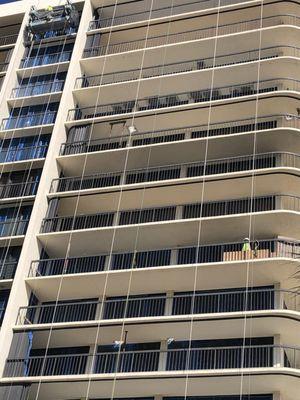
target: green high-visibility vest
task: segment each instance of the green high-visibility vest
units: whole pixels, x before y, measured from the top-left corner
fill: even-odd
[[[251,250],[251,246],[249,242],[244,242],[243,244],[242,251],[245,252],[246,252]]]

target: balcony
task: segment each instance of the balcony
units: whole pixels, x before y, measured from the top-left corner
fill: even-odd
[[[14,45],[17,40],[18,36],[18,34],[10,34],[12,35],[0,36],[0,47],[5,46]]]
[[[101,213],[101,203],[96,195],[81,199],[78,212],[74,213],[73,208],[77,196],[68,198],[59,204],[59,209],[44,219],[38,238],[40,242],[47,250],[52,257],[61,257],[65,254],[69,241],[70,233],[72,237],[72,255],[103,253],[108,253],[114,236],[114,250],[120,252],[130,249],[135,249],[134,240],[138,233],[139,245],[138,250],[163,247],[192,246],[197,241],[199,226],[202,226],[201,239],[203,244],[227,240],[238,241],[247,234],[246,228],[249,224],[249,218],[255,218],[256,224],[255,234],[257,238],[278,236],[299,238],[299,232],[297,228],[297,222],[300,217],[300,202],[298,197],[287,195],[270,195],[252,197],[238,197],[228,200],[206,201],[202,203],[184,203],[180,205],[160,207],[131,209],[121,208],[120,212],[115,212],[115,208],[111,211]]]
[[[132,225],[172,221],[192,220],[200,218],[216,217],[242,214],[249,213],[263,213],[269,211],[277,211],[281,210],[299,212],[300,210],[300,197],[288,195],[271,195],[260,197],[237,199],[190,204],[186,204],[178,206],[157,207],[155,208],[109,212],[94,214],[87,214],[67,216],[60,216],[44,218],[41,227],[41,233],[59,232],[88,229]]]
[[[101,173],[77,177],[65,177],[53,179],[50,190],[51,193],[73,191],[84,190],[96,188],[103,188],[113,186],[139,184],[149,182],[177,180],[181,179],[208,176],[218,174],[226,174],[259,169],[282,168],[300,168],[300,155],[289,153],[268,153],[264,154],[257,154],[254,159],[253,156],[248,156],[234,157],[197,163],[176,164],[167,166],[155,167],[124,171]],[[201,136],[202,132],[195,132],[195,136]]]
[[[299,349],[293,347],[269,345],[247,345],[245,346],[231,346],[183,349],[170,349],[166,351],[157,350],[129,351],[99,352],[95,354],[74,354],[31,356],[27,358],[11,358],[7,359],[4,375],[6,377],[27,377],[48,376],[94,374],[104,374],[164,371],[164,372],[196,370],[201,371],[206,371],[248,368],[246,369],[276,368],[278,359],[284,360],[281,367],[299,369]],[[160,362],[163,358],[164,362]]]
[[[0,63],[0,73],[5,73],[7,70],[9,63],[10,62],[5,62],[3,63],[4,62]]]
[[[20,68],[27,68],[40,66],[54,64],[68,62],[70,61],[72,55],[72,51],[67,51],[65,52],[61,52],[50,54],[39,55],[31,57],[27,57],[22,59]]]
[[[39,181],[39,176],[36,176],[33,181],[24,182],[16,183],[12,183],[1,185],[0,183],[0,199],[15,198],[28,196],[32,196],[36,195],[38,187]]]
[[[114,14],[113,7],[110,9],[107,7],[100,9],[100,15],[99,19],[90,21],[89,30],[93,30],[98,29],[144,21],[147,22],[148,20],[160,18],[169,17],[176,15],[218,7],[228,6],[246,1],[246,0],[239,1],[237,0],[222,0],[220,3],[216,0],[194,1],[186,1],[182,4],[175,4],[170,7],[169,5],[165,6],[163,1],[160,3],[161,7],[156,7],[156,5],[150,10],[138,12],[134,12],[118,15],[111,17],[105,17],[104,13]],[[122,4],[118,4],[118,11],[122,8]]]
[[[99,86],[150,78],[162,76],[173,75],[182,73],[202,70],[214,67],[217,67],[233,65],[260,60],[265,60],[285,56],[295,57],[300,58],[300,48],[289,46],[283,46],[279,47],[273,47],[263,48],[259,53],[259,49],[224,55],[217,55],[216,58],[211,57],[200,59],[200,58],[188,61],[172,63],[162,65],[158,65],[150,67],[146,67],[141,70],[137,68],[125,71],[119,71],[115,72],[89,76],[85,76],[77,78],[75,84],[75,89]]]
[[[220,36],[234,34],[249,31],[258,30],[262,28],[275,27],[275,26],[284,25],[299,26],[300,18],[295,15],[281,15],[264,17],[261,24],[260,18],[242,21],[218,26],[218,31],[215,26],[199,29],[190,30],[185,32],[171,33],[168,35],[163,35],[152,37],[135,40],[115,43],[111,43],[106,45],[95,46],[85,49],[83,53],[83,58],[87,58],[127,52],[149,48],[188,42],[213,37],[217,34]]]
[[[277,79],[275,80],[263,80],[259,82],[250,82],[243,84],[220,87],[212,89],[208,88],[196,90],[192,92],[176,93],[160,96],[148,97],[136,100],[132,100],[116,103],[92,106],[72,109],[68,111],[67,121],[73,121],[98,118],[122,114],[129,114],[134,112],[149,111],[164,108],[183,106],[206,102],[232,99],[241,97],[280,91],[300,91],[300,81],[289,79]]]
[[[21,147],[14,147],[2,148],[0,151],[0,163],[8,163],[22,161],[26,160],[35,159],[45,158],[46,156],[49,144],[40,145],[36,145]]]
[[[57,275],[82,274],[93,273],[106,270],[111,271],[134,269],[142,269],[175,265],[183,265],[230,262],[263,259],[287,258],[296,260],[300,258],[300,243],[296,241],[290,241],[278,239],[272,239],[268,240],[258,240],[258,249],[254,250],[256,245],[254,241],[250,243],[252,251],[247,252],[243,251],[243,242],[231,243],[223,243],[186,247],[181,247],[131,252],[119,253],[114,252],[110,255],[109,253],[89,256],[52,259],[44,259],[33,261],[30,268],[29,277],[44,277]]]
[[[11,116],[7,118],[2,119],[1,130],[3,131],[13,129],[25,128],[29,127],[44,125],[50,125],[54,124],[57,115],[57,111],[50,111],[48,110],[43,112],[39,112],[32,114],[25,115]]]
[[[0,262],[0,281],[5,280],[12,280],[14,277],[16,270],[18,262],[19,261],[3,261],[5,262]]]
[[[0,222],[0,237],[19,236],[25,235],[29,222],[29,218],[16,217],[16,218],[11,219],[10,221]]]
[[[297,116],[291,115],[272,115],[268,116],[263,116],[256,119],[247,119],[215,123],[196,126],[177,129],[158,130],[146,132],[139,132],[131,135],[113,136],[96,139],[92,139],[74,140],[77,129],[84,130],[84,136],[89,137],[91,133],[91,125],[80,127],[74,127],[69,133],[69,140],[61,145],[60,156],[64,156],[76,154],[99,152],[141,146],[150,146],[156,144],[170,143],[177,141],[184,141],[193,139],[231,135],[278,128],[289,128],[300,129],[300,122]],[[93,134],[95,130],[95,124],[93,124]]]
[[[14,99],[22,97],[36,96],[48,93],[61,92],[63,89],[65,80],[52,80],[54,81],[44,82],[37,82],[33,84],[22,85],[18,87],[13,89],[11,93],[11,98]]]
[[[73,301],[44,304],[36,306],[20,307],[16,325],[46,324],[70,322],[104,320],[111,320],[127,318],[133,318],[167,316],[180,316],[194,314],[227,313],[238,312],[280,309],[298,311],[300,310],[299,298],[300,293],[291,291],[281,290],[275,290],[269,287],[256,288],[250,288],[247,292],[243,289],[234,289],[214,291],[182,293],[175,293],[172,297],[165,294],[122,297],[109,298],[103,302],[95,301]],[[170,311],[166,309],[167,301]],[[281,300],[276,303],[276,298]]]

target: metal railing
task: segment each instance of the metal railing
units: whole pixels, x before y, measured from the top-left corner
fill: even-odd
[[[62,144],[60,150],[60,155],[67,155],[119,149],[129,147],[143,146],[180,141],[226,135],[230,135],[255,131],[268,130],[278,128],[300,128],[300,120],[298,116],[292,115],[272,115],[268,116],[263,116],[256,119],[250,118],[240,120],[215,123],[188,127],[155,131],[139,132],[131,135],[113,136],[98,139],[70,140]],[[87,137],[91,134],[89,125],[86,128]],[[76,126],[72,128],[76,130]]]
[[[90,48],[86,48],[83,52],[83,58],[93,57],[132,51],[141,49],[161,46],[203,39],[216,36],[216,35],[220,36],[249,31],[270,27],[286,25],[299,26],[300,19],[297,15],[283,14],[273,16],[265,17],[261,19],[259,18],[237,22],[217,26],[211,26],[206,28],[190,30],[183,32],[173,33],[166,35],[161,35],[153,37],[139,39],[125,42],[111,43],[104,45],[96,46]]]
[[[18,262],[19,261],[5,262],[7,261],[0,263],[0,280],[13,279],[14,277]]]
[[[102,302],[96,301],[87,301],[61,302],[50,304],[45,304],[34,306],[20,307],[16,323],[18,325],[56,323],[97,320],[101,319],[108,320],[116,319],[182,315],[249,311],[253,311],[279,309],[286,309],[296,311],[300,311],[300,292],[284,290],[276,290],[272,288],[260,288],[258,287],[247,290],[243,289],[237,289],[202,292],[192,292],[184,294],[175,294],[171,296],[163,295],[154,295],[134,296],[112,299],[108,299]],[[165,308],[168,301],[168,309]]]
[[[104,213],[94,214],[80,215],[74,218],[69,216],[65,217],[61,217],[47,218],[43,219],[41,230],[42,233],[55,232],[64,231],[93,228],[100,227],[104,227],[113,226],[114,213]]]
[[[36,180],[31,181],[16,183],[0,184],[0,199],[9,198],[28,196],[31,196],[36,194],[39,183],[39,177],[34,179]]]
[[[146,168],[123,171],[100,173],[84,176],[66,177],[56,178],[51,182],[50,193],[59,192],[74,191],[123,185],[135,184],[159,181],[185,179],[218,174],[225,174],[262,169],[266,169],[279,167],[300,168],[300,156],[292,153],[275,153],[256,154],[255,157],[249,155],[212,160],[206,162],[198,162],[177,164]]]
[[[23,220],[20,216],[20,218],[16,218],[12,219],[9,221],[0,222],[0,237],[15,236],[21,235],[25,235],[29,221],[29,217],[28,219],[23,218]]]
[[[3,46],[15,44],[16,40],[17,42],[18,34],[10,34],[12,35],[0,36],[0,46]]]
[[[59,38],[63,36],[71,36],[76,34],[77,32],[77,28],[71,27],[67,27],[67,26],[62,29],[54,30],[50,28],[49,30],[41,34],[37,33],[33,33],[33,41],[36,42],[40,42],[44,43],[48,41],[47,40],[55,38]]]
[[[170,349],[166,351],[158,350],[128,351],[98,352],[94,354],[75,354],[32,356],[25,358],[11,358],[7,359],[4,372],[4,377],[43,376],[74,375],[92,373],[96,374],[148,372],[157,371],[215,370],[250,368],[275,368],[282,367],[299,369],[299,356],[300,349],[294,347],[271,345],[247,345],[245,346],[201,347],[186,349]]]
[[[1,326],[3,321],[4,315],[6,308],[2,306],[0,309],[0,328]]]
[[[0,63],[0,72],[6,72],[9,64],[9,62],[4,62],[6,63]]]
[[[2,148],[0,151],[0,163],[14,162],[19,161],[31,159],[41,158],[45,158],[47,151],[48,147],[48,143],[43,145],[34,145],[21,148],[11,147],[6,148]]]
[[[84,119],[90,119],[115,115],[173,107],[192,104],[220,100],[225,100],[245,96],[249,96],[266,93],[286,90],[287,91],[300,91],[300,81],[288,78],[280,78],[278,79],[262,80],[259,82],[247,82],[243,84],[239,84],[221,87],[217,87],[212,89],[206,88],[187,92],[175,93],[165,95],[148,97],[135,100],[131,100],[115,103],[105,104],[72,109],[68,110],[67,120],[72,121]]]
[[[156,8],[152,8],[151,10],[144,11],[110,17],[105,18],[104,16],[97,20],[90,21],[89,26],[89,30],[104,28],[112,26],[119,25],[127,24],[151,19],[160,18],[177,15],[178,14],[190,12],[203,10],[209,8],[213,8],[223,6],[231,5],[243,2],[247,2],[248,0],[220,0],[220,4],[218,0],[198,0],[194,1],[191,1],[181,4]]]
[[[38,82],[34,84],[23,85],[16,88],[12,89],[11,96],[11,98],[16,98],[30,96],[35,96],[47,93],[51,93],[58,92],[62,91],[64,86],[64,80],[52,80],[54,81],[44,82]]]
[[[26,68],[39,66],[58,63],[66,62],[70,61],[72,53],[72,51],[64,51],[66,52],[62,52],[50,54],[39,55],[22,59],[21,62],[20,68]]]
[[[25,115],[11,116],[7,118],[2,119],[1,130],[12,129],[22,128],[36,126],[41,125],[54,124],[57,113],[57,111],[52,111],[46,110],[38,113]]]
[[[42,259],[33,261],[30,268],[28,277],[37,277],[102,272],[100,271],[139,269],[180,265],[203,264],[265,259],[284,258],[294,259],[298,260],[300,257],[300,242],[280,239],[266,239],[250,243],[251,250],[247,251],[243,251],[243,242],[209,244],[197,246],[156,249],[132,252],[131,250],[123,253],[113,251],[111,255],[107,253],[80,257],[72,257],[53,259]]]
[[[243,214],[252,212],[256,213],[270,211],[281,210],[300,211],[300,197],[289,195],[270,195],[258,197],[224,200],[190,204],[186,204],[178,206],[171,206],[132,210],[128,210],[117,212],[109,212],[93,214],[87,214],[68,216],[60,216],[44,218],[41,227],[41,233],[57,232],[88,229],[106,227],[112,227],[160,222],[223,216],[238,214]]]
[[[205,69],[244,63],[253,61],[276,58],[285,56],[296,57],[300,57],[300,50],[298,47],[286,46],[262,48],[261,52],[257,49],[224,55],[220,55],[215,58],[211,57],[202,59],[200,58],[188,61],[152,66],[154,67],[146,67],[141,70],[137,69],[125,70],[115,72],[88,76],[83,76],[76,79],[75,85],[75,89],[104,85],[120,82],[131,81],[135,80],[168,75],[172,75],[181,73],[201,70]]]

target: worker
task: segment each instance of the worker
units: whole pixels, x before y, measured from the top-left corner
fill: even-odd
[[[242,251],[242,252],[246,253],[245,252],[251,251],[251,247],[250,240],[249,238],[244,238],[243,242]]]
[[[243,243],[242,249],[243,259],[246,259],[247,257],[247,256],[251,250],[251,248],[250,239],[248,238],[244,238]]]
[[[254,247],[253,254],[256,259],[258,254],[258,252],[257,254],[259,247],[259,242],[256,240],[254,243]]]

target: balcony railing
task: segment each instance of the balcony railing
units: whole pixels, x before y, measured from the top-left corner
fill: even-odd
[[[92,106],[80,108],[70,109],[66,120],[71,121],[85,119],[90,119],[107,116],[159,109],[212,101],[225,100],[246,96],[251,96],[259,94],[286,90],[287,91],[300,91],[300,81],[287,78],[288,79],[264,80],[257,82],[249,82],[241,84],[222,87],[218,87],[211,89],[207,88],[193,91],[160,96],[155,96],[134,100],[130,100],[122,102]]]
[[[0,46],[3,46],[15,44],[17,40],[18,36],[18,34],[11,34],[13,35],[1,36],[0,39]]]
[[[205,9],[225,6],[240,3],[248,0],[221,0],[220,2],[217,0],[196,0],[190,1],[183,4],[172,5],[172,7],[168,6],[161,7],[141,12],[136,12],[128,14],[125,14],[108,18],[103,17],[97,20],[91,20],[89,26],[89,30],[109,27],[111,26],[127,24],[142,21],[147,21],[151,19],[167,17],[179,14],[184,13],[203,10]]]
[[[61,81],[55,80],[57,81],[52,81],[32,84],[20,86],[16,88],[13,89],[11,93],[11,98],[15,98],[31,96],[35,96],[47,93],[53,93],[62,91],[64,86],[64,80],[59,80]]]
[[[281,15],[271,16],[262,18],[262,20],[259,18],[227,24],[199,29],[190,30],[183,32],[174,33],[152,37],[130,41],[114,43],[110,43],[105,45],[95,46],[90,48],[86,48],[83,53],[83,58],[93,57],[132,51],[147,48],[163,46],[182,42],[193,41],[213,37],[217,35],[219,36],[255,30],[263,28],[286,25],[299,26],[300,18],[295,15],[283,14]]]
[[[157,131],[141,132],[131,135],[113,136],[102,138],[71,141],[61,144],[60,155],[67,155],[119,149],[128,147],[145,146],[156,144],[165,143],[217,136],[230,135],[279,128],[293,128],[300,129],[300,120],[298,116],[290,115],[271,115],[262,117],[232,121],[208,124],[198,126],[186,127],[179,129],[172,129]],[[87,134],[90,134],[90,126],[86,126]]]
[[[65,302],[60,302],[56,304],[20,307],[16,324],[18,325],[56,323],[99,320],[102,319],[107,320],[127,318],[132,318],[166,316],[172,316],[192,314],[199,314],[250,311],[281,309],[287,309],[295,311],[300,311],[300,292],[278,290],[263,288],[254,288],[247,291],[240,289],[235,289],[224,291],[197,292],[188,294],[175,294],[171,297],[168,297],[168,305],[171,311],[166,309],[167,295],[151,295],[139,297],[137,296],[126,298],[109,299],[102,302],[96,301]],[[276,298],[278,298],[278,304],[276,304]]]
[[[299,349],[285,346],[263,345],[253,345],[251,346],[207,347],[186,349],[172,349],[165,351],[158,350],[126,351],[89,354],[72,354],[37,356],[30,356],[26,358],[11,358],[7,360],[4,372],[5,377],[74,375],[92,373],[97,374],[146,372],[159,371],[215,370],[251,368],[275,368],[282,367],[299,369]],[[283,360],[279,364],[277,360]]]
[[[201,70],[216,67],[226,66],[260,60],[269,59],[285,56],[296,57],[300,58],[300,48],[289,46],[282,46],[280,47],[274,47],[264,48],[259,51],[259,49],[230,54],[207,58],[200,59],[200,58],[188,61],[174,63],[154,66],[152,67],[146,67],[141,70],[139,69],[133,69],[125,71],[119,71],[111,73],[80,77],[76,79],[75,85],[75,89],[104,85],[120,82],[130,81],[168,75],[173,75],[181,73]]]
[[[41,277],[46,276],[91,273],[114,270],[140,269],[169,266],[213,263],[234,262],[249,260],[264,260],[280,258],[300,259],[300,242],[277,239],[267,239],[254,242],[250,242],[250,251],[243,251],[243,242],[210,244],[197,246],[156,249],[132,252],[130,251],[122,253],[102,254],[79,257],[72,257],[56,259],[44,259],[33,261],[30,268],[29,277]]]
[[[0,309],[0,327],[2,324],[6,308],[2,306]]]
[[[259,197],[225,200],[202,203],[188,204],[177,206],[172,206],[133,210],[128,210],[117,212],[109,212],[94,214],[88,214],[69,216],[61,216],[45,218],[42,223],[41,233],[58,232],[74,230],[82,230],[96,228],[111,227],[171,221],[224,216],[254,212],[255,213],[279,210],[300,211],[300,197],[289,195],[271,195]]]
[[[81,177],[67,177],[57,178],[52,181],[50,192],[59,192],[74,191],[123,185],[136,184],[149,182],[184,179],[208,176],[218,174],[225,174],[262,169],[266,169],[279,167],[300,168],[300,156],[292,153],[267,153],[263,154],[258,154],[254,156],[246,156],[226,158],[217,160],[210,160],[205,163],[200,162],[177,164],[132,170],[94,174]]]
[[[8,68],[9,62],[4,62],[6,63],[0,63],[0,72],[6,72],[7,68]]]
[[[41,158],[45,158],[47,151],[48,147],[48,143],[44,145],[34,145],[21,148],[10,147],[6,148],[2,148],[0,151],[0,163],[14,162],[19,161],[33,159]]]
[[[57,111],[46,111],[27,115],[12,116],[7,118],[2,119],[1,130],[13,129],[29,127],[50,124],[54,124],[57,113]]]
[[[46,54],[32,57],[28,57],[21,60],[21,63],[20,68],[26,68],[39,66],[59,63],[66,62],[70,61],[72,55],[72,51],[65,51],[67,52],[62,52],[50,54]]]
[[[34,179],[35,180],[25,182],[15,183],[11,183],[0,185],[0,199],[9,198],[21,197],[26,196],[31,196],[36,194],[39,182],[39,177],[38,177]]]
[[[15,218],[9,221],[1,222],[0,223],[0,237],[16,236],[21,235],[25,235],[29,221],[29,218],[23,218],[19,217],[21,218]]]
[[[14,277],[18,262],[19,261],[5,262],[7,261],[0,263],[0,280],[13,279]]]

